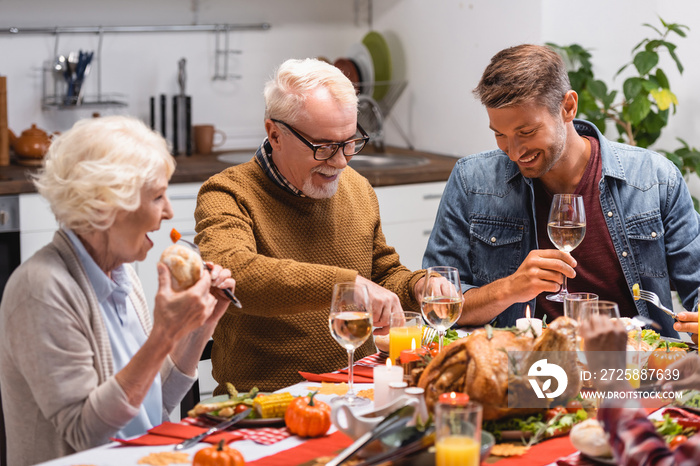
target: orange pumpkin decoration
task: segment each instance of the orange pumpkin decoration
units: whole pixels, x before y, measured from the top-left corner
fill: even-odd
[[[330,427],[331,423],[330,417],[331,409],[327,403],[318,400],[314,400],[314,396],[319,392],[315,391],[308,397],[299,397],[294,399],[287,409],[285,415],[285,422],[289,431],[302,437],[318,437],[324,435]]]
[[[684,349],[677,347],[669,347],[668,343],[667,341],[665,347],[655,349],[649,357],[647,365],[649,370],[664,370],[673,363],[681,359],[686,356],[686,352]]]
[[[224,440],[221,440],[218,445],[201,449],[195,455],[193,459],[193,466],[244,466],[245,462],[243,456],[238,450],[231,448],[226,445]]]

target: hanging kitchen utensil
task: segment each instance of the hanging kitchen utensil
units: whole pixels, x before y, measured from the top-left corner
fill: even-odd
[[[190,156],[192,152],[191,141],[191,118],[189,113],[191,112],[191,98],[187,96],[185,91],[186,85],[186,58],[181,58],[178,62],[178,74],[179,94],[173,97],[173,155],[186,154]]]
[[[7,91],[6,82],[7,78],[4,76],[0,76],[0,166],[6,166],[10,164],[9,149],[9,136],[8,129],[7,106]]]
[[[91,62],[95,52],[84,52],[80,51],[79,60],[76,72],[75,90],[74,91],[77,96],[77,105],[81,105],[84,97],[84,88],[83,84],[90,71]]]

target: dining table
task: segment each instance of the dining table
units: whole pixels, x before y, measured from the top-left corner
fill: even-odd
[[[274,427],[255,427],[255,423],[244,423],[233,427],[228,431],[234,435],[245,432],[240,438],[229,438],[229,446],[241,452],[248,466],[320,466],[319,458],[330,459],[353,443],[352,439],[332,425],[325,435],[315,438],[301,438],[288,432],[282,423]],[[175,440],[168,444],[129,445],[130,440],[117,441],[40,464],[50,466],[141,466],[145,458],[154,453],[174,451]],[[489,455],[481,464],[495,464],[499,466],[592,466],[600,463],[582,456],[571,443],[568,434],[545,440],[531,446],[523,455],[507,457]],[[304,374],[306,380],[276,391],[276,393],[288,392],[295,396],[305,396],[312,392],[321,390],[324,383],[340,383],[347,378],[347,368],[325,374]],[[434,452],[429,448],[392,461],[390,465],[399,466],[434,465]],[[382,364],[386,356],[380,353],[358,360],[354,368],[368,375],[367,368]],[[187,462],[174,464],[191,464],[195,453],[200,449],[211,447],[213,443],[199,442],[192,447],[181,451],[187,454]],[[168,428],[184,428],[202,425],[191,418],[185,418],[178,423],[166,423]],[[337,395],[320,392],[314,398],[331,404]],[[375,386],[370,382],[354,383],[356,392],[367,391]],[[375,406],[371,403],[365,407],[356,408],[358,414],[373,411]],[[272,432],[273,440],[264,441],[267,430]],[[650,417],[660,413],[649,409]],[[166,426],[162,425],[152,429],[157,430]],[[366,375],[362,380],[369,380]]]

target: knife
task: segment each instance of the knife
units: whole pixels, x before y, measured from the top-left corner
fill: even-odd
[[[252,409],[253,408],[249,408],[244,411],[236,415],[230,419],[212,427],[203,433],[185,440],[174,447],[174,450],[177,451],[189,448],[196,444],[206,437],[218,431],[224,430],[248,416]]]

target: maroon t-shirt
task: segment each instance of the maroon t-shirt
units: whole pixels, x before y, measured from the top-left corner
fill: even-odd
[[[610,236],[601,207],[599,185],[602,174],[602,165],[599,141],[593,137],[587,137],[591,146],[591,155],[584,173],[574,193],[582,195],[586,217],[586,234],[580,245],[571,253],[578,263],[575,278],[566,280],[569,292],[591,292],[597,294],[600,300],[608,300],[618,303],[622,317],[631,317],[638,314]],[[540,249],[555,249],[547,234],[547,227],[549,212],[553,196],[538,179],[533,179],[534,186],[538,244]],[[546,300],[548,292],[539,294],[536,300],[536,313],[539,319],[546,313],[548,322],[563,314],[563,303]]]

